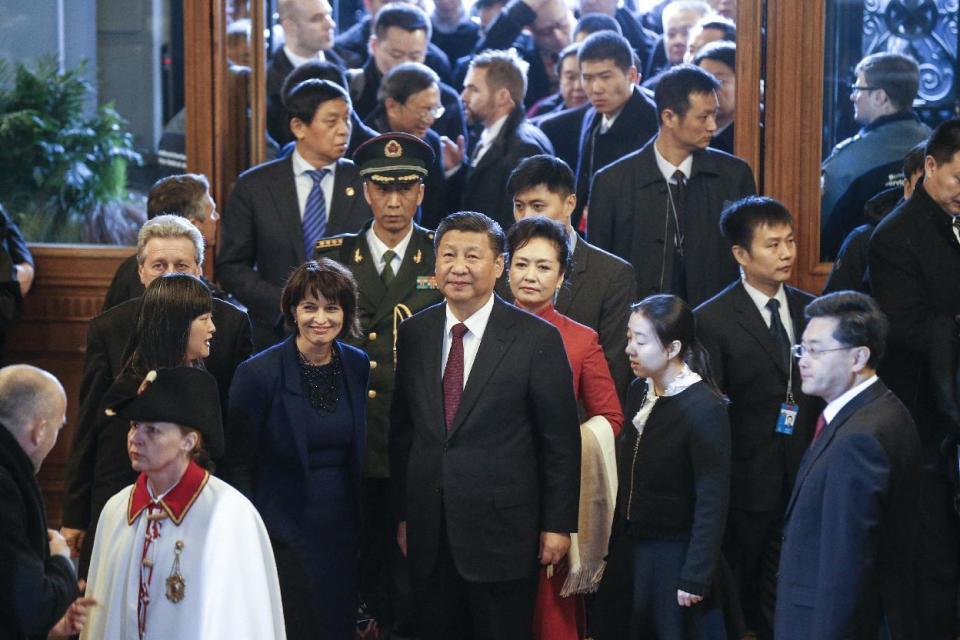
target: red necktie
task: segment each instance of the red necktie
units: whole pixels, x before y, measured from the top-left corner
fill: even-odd
[[[464,362],[463,337],[468,330],[467,326],[461,322],[451,327],[452,340],[448,357],[442,380],[443,384],[445,425],[448,432],[452,429],[455,417],[459,406],[464,384]]]
[[[815,432],[811,444],[820,436],[827,423],[823,414],[821,413],[817,420],[815,427]]]

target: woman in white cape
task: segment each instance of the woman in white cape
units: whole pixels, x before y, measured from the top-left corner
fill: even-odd
[[[282,608],[274,558],[264,525],[252,504],[236,490],[210,474],[203,466],[210,457],[222,455],[224,443],[216,381],[207,372],[196,368],[179,367],[150,372],[136,396],[121,401],[107,411],[129,420],[128,451],[134,470],[141,472],[136,482],[110,498],[99,519],[86,592],[100,603],[92,612],[81,639],[122,638],[196,640],[285,638]]]

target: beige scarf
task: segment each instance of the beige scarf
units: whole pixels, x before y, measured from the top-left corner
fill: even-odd
[[[617,478],[615,444],[611,425],[603,416],[594,416],[581,425],[582,448],[578,532],[571,534],[571,546],[568,555],[569,571],[561,591],[561,596],[595,592],[599,586],[606,565],[605,561],[615,508],[617,488]]]

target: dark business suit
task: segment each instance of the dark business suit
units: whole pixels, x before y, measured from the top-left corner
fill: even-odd
[[[539,117],[531,122],[541,129],[550,141],[554,150],[554,155],[567,163],[569,167],[575,170],[579,160],[579,135],[585,115],[590,108],[588,104],[580,107],[549,113]]]
[[[600,169],[643,147],[658,132],[658,117],[656,107],[651,99],[637,87],[633,86],[631,95],[614,122],[605,133],[601,133],[601,128],[603,116],[594,107],[589,108],[583,119],[579,135],[577,174],[577,206],[573,218],[573,226],[578,227],[583,208],[587,205],[593,178]]]
[[[685,288],[688,305],[695,306],[715,295],[738,276],[738,268],[727,243],[718,231],[720,213],[725,205],[756,192],[754,179],[748,164],[737,158],[710,148],[694,152],[691,175],[686,188],[686,205],[681,227],[686,278],[680,279],[675,271],[678,263],[674,258],[677,233],[667,183],[660,171],[655,158],[654,137],[641,149],[602,169],[595,176],[589,204],[587,239],[593,244],[630,262],[635,267],[638,298],[657,293],[678,293]]]
[[[295,68],[282,47],[274,53],[267,67],[267,130],[271,138],[281,147],[295,139],[289,128],[289,120],[283,101],[282,90],[285,79]],[[323,52],[325,60],[346,71],[345,63],[333,50]]]
[[[132,353],[129,348],[135,332],[141,304],[141,298],[135,298],[108,310],[90,321],[79,396],[81,404],[72,447],[66,470],[66,490],[64,502],[63,526],[87,531],[81,562],[81,575],[85,573],[99,514],[109,498],[136,479],[126,453],[127,422],[104,415],[104,400]],[[228,392],[236,367],[249,356],[252,350],[250,322],[246,314],[227,302],[214,298],[212,316],[216,331],[210,345],[210,355],[204,362],[205,367],[217,380],[222,408],[227,408]],[[229,444],[231,435],[229,420],[225,425],[225,437]]]
[[[553,153],[552,146],[542,131],[525,121],[522,110],[516,109],[508,117],[498,135],[475,167],[466,162],[449,180],[448,189],[451,194],[461,193],[460,205],[463,210],[481,212],[494,219],[506,230],[513,222],[513,203],[506,187],[510,175],[520,161],[530,156],[545,153]]]
[[[230,196],[223,218],[220,250],[217,259],[217,274],[224,287],[248,307],[253,325],[255,347],[260,350],[280,340],[283,335],[279,305],[281,290],[290,273],[306,260],[301,217],[291,157],[262,164],[241,174]],[[362,181],[355,165],[350,160],[337,160],[332,199],[327,205],[327,235],[357,231],[372,215],[362,193]]]
[[[933,356],[943,351],[946,345],[938,339],[937,327],[944,325],[956,328],[954,319],[960,312],[960,246],[952,231],[950,217],[929,195],[923,185],[919,184],[910,199],[899,206],[879,223],[870,240],[868,252],[869,279],[871,290],[891,323],[887,352],[880,364],[880,376],[909,409],[916,425],[923,449],[924,467],[919,497],[921,526],[924,533],[924,544],[918,550],[918,602],[922,605],[918,615],[921,627],[918,637],[940,637],[953,632],[956,615],[957,582],[960,577],[957,542],[960,536],[956,513],[951,507],[955,488],[949,484],[947,474],[955,471],[956,458],[941,456],[941,443],[953,434],[950,420],[943,415],[936,397],[936,390],[944,381],[935,377],[930,365]]]
[[[354,69],[363,67],[370,58],[369,45],[369,39],[371,34],[372,16],[366,14],[361,20],[336,37],[334,45],[335,52],[346,62],[344,68]],[[447,82],[451,75],[451,62],[447,57],[443,50],[432,42],[428,42],[424,64],[434,70],[440,77],[441,81]]]
[[[408,558],[420,594],[423,638],[446,638],[452,625],[459,629],[467,626],[464,620],[450,619],[461,605],[447,592],[451,579],[438,574],[453,572],[472,589],[490,592],[530,585],[525,596],[521,593],[507,608],[492,607],[484,617],[472,616],[477,637],[529,638],[540,532],[575,532],[578,512],[580,447],[579,425],[571,371],[559,332],[549,324],[496,298],[449,434],[445,429],[441,367],[446,307],[438,303],[403,323],[399,329],[396,383],[389,437],[391,474],[396,492],[395,511],[399,520],[407,523]]]
[[[357,348],[334,341],[342,371],[335,412],[319,410],[312,405],[304,384],[295,336],[251,358],[238,368],[231,390],[229,419],[235,435],[226,450],[231,482],[250,499],[264,520],[276,557],[288,639],[352,638],[356,608],[356,562],[360,524],[360,497],[366,435],[366,399],[370,366],[368,357]]]
[[[145,288],[141,282],[136,253],[121,262],[117,269],[105,295],[102,313],[122,303],[132,299],[141,297],[145,293]],[[213,283],[201,276],[201,279],[210,290],[212,296],[230,303],[244,310],[237,300],[219,288]]]
[[[785,361],[761,313],[745,289],[742,281],[738,280],[695,310],[698,337],[709,353],[712,371],[719,388],[729,399],[732,445],[731,505],[724,547],[725,556],[735,572],[743,606],[763,639],[771,637],[781,522],[800,460],[809,443],[817,417],[822,409],[822,400],[802,394],[799,370],[792,355]],[[802,312],[814,296],[786,285],[785,289],[795,340],[798,344],[806,323]],[[799,407],[793,434],[788,436],[774,433],[782,402],[786,401],[790,372],[788,366],[792,367],[792,394]]]
[[[883,627],[893,640],[919,638],[914,628],[913,591],[910,570],[915,544],[917,495],[921,455],[915,427],[904,405],[878,380],[847,403],[829,423],[804,456],[786,512],[777,586],[776,640],[844,638],[875,640]]]
[[[16,265],[25,263],[33,266],[34,262],[32,256],[20,230],[0,204],[0,355],[2,355],[8,327],[13,322],[19,318],[22,310],[22,296],[16,270]]]
[[[47,532],[48,525],[41,491],[36,478],[33,464],[7,427],[0,423],[0,568],[0,638],[7,640],[38,640],[47,638],[48,632],[62,617],[78,594],[76,574],[69,560],[59,555],[54,556],[50,553]]]

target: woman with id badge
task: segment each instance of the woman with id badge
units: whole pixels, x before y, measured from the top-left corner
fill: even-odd
[[[653,295],[634,305],[629,319],[627,353],[636,379],[628,390],[624,414],[626,418],[618,453],[619,490],[607,574],[601,587],[595,637],[661,640],[724,638],[722,616],[712,599],[728,505],[730,476],[730,430],[725,401],[712,382],[706,351],[696,338],[694,316],[685,302],[674,295]]]

